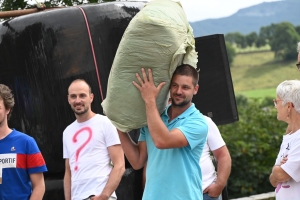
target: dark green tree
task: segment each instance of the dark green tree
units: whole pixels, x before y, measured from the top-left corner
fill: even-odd
[[[236,52],[234,48],[230,43],[226,41],[225,43],[226,45],[228,60],[230,65],[232,64],[235,56],[236,56]]]
[[[259,47],[258,48],[266,45],[267,43],[266,39],[264,39],[260,37],[259,36],[255,44],[257,46],[255,47]]]
[[[268,26],[264,26],[260,28],[260,30],[257,41],[256,40],[256,45],[257,47],[266,46],[264,45],[269,44],[273,37],[275,32],[276,26],[276,24],[273,24],[272,22],[272,24]]]
[[[300,41],[300,37],[292,23],[287,22],[283,22],[278,24],[277,23],[275,30],[273,37],[272,37],[270,42],[271,48],[271,50],[275,52],[275,56],[276,58],[280,58],[284,60],[288,60],[295,59],[297,56],[297,52],[295,49],[295,44]]]
[[[264,26],[260,28],[260,31],[259,36],[263,38],[263,39],[270,40],[272,39],[275,33],[276,28],[277,24],[273,24],[272,22],[272,24],[268,26]]]
[[[258,38],[258,36],[256,32],[251,32],[251,33],[246,35],[245,37],[247,45],[247,46],[251,46],[250,47],[254,44],[256,45]]]
[[[36,4],[28,4],[28,1],[20,0],[0,0],[0,10],[3,11],[8,11],[13,10],[24,9],[29,8],[36,7]],[[89,0],[85,1],[81,0],[46,0],[44,3],[46,7],[65,6],[69,6],[80,5],[86,3],[96,3],[99,1],[97,0]],[[101,0],[101,2],[107,2],[112,1],[114,0]]]
[[[247,47],[247,43],[246,39],[244,35],[238,32],[234,32],[236,33],[229,33],[225,35],[225,39],[226,41],[231,43],[232,44],[236,44],[238,47],[243,48]]]
[[[16,1],[10,0],[0,0],[0,10],[3,11],[15,10],[27,8],[32,6],[28,5],[26,1],[22,0],[14,0]]]
[[[300,25],[298,26],[296,26],[295,29],[300,36]]]
[[[235,34],[236,33],[228,33],[225,35],[225,39],[227,43],[228,42],[232,44],[236,43]]]

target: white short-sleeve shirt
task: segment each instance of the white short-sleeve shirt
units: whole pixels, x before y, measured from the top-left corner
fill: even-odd
[[[208,128],[208,132],[207,141],[205,145],[199,162],[202,173],[202,186],[203,190],[204,190],[216,180],[217,175],[215,171],[215,168],[212,162],[210,155],[210,150],[213,151],[220,148],[225,145],[225,143],[220,133],[218,128],[214,122],[209,117],[205,116],[205,118],[207,122]]]
[[[120,144],[119,136],[116,129],[107,117],[102,115],[97,114],[87,121],[80,123],[76,120],[65,129],[63,133],[63,157],[69,159],[71,174],[71,194],[72,200],[81,200],[91,195],[99,195],[102,191],[108,181],[109,175],[112,169],[111,161],[109,156],[108,147],[113,145]],[[112,196],[116,197],[114,192]]]

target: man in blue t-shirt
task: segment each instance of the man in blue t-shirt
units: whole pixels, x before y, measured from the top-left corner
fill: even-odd
[[[40,200],[42,199],[45,191],[43,172],[47,171],[45,162],[37,145],[34,139],[31,137],[14,129],[10,129],[7,122],[11,115],[14,104],[14,98],[10,90],[6,85],[0,84],[0,157],[0,199],[25,200],[33,199]]]
[[[165,83],[161,83],[156,87],[154,83],[151,69],[148,70],[149,77],[147,77],[145,70],[142,68],[142,78],[137,74],[138,83],[132,82],[140,91],[146,107],[147,122],[148,126],[142,128],[138,144],[134,144],[131,140],[128,134],[118,131],[122,146],[125,154],[128,160],[134,169],[141,169],[147,161],[147,180],[142,200],[165,199],[180,200],[184,199],[193,200],[202,200],[202,185],[201,181],[202,177],[199,162],[207,136],[208,129],[206,121],[201,113],[197,110],[192,102],[192,97],[198,92],[198,73],[196,69],[188,65],[182,65],[176,68],[170,83],[170,96],[172,100],[172,104],[167,107],[164,112],[160,115],[157,108],[156,99],[161,89]]]

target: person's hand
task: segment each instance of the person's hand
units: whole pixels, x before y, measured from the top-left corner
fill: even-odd
[[[204,193],[209,193],[207,194],[211,197],[215,197],[213,198],[219,197],[222,192],[222,191],[224,187],[216,183],[212,183],[211,185],[206,188],[203,192]]]
[[[281,165],[286,163],[288,159],[288,155],[285,155],[281,161],[280,162],[280,167]]]
[[[144,69],[144,68],[141,69],[142,73],[142,79],[138,73],[136,73],[136,78],[138,79],[139,83],[139,84],[134,81],[133,82],[134,86],[139,89],[140,92],[142,97],[145,102],[150,101],[156,101],[156,99],[161,89],[165,84],[165,82],[160,83],[157,87],[155,85],[153,79],[152,70],[150,69],[148,69],[148,78]]]

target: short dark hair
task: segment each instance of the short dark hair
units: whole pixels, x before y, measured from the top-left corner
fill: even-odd
[[[195,87],[198,83],[199,79],[199,74],[197,70],[193,67],[187,64],[183,64],[179,66],[178,66],[174,72],[173,75],[174,76],[178,74],[179,75],[191,76],[193,79],[193,84]]]
[[[83,79],[76,79],[72,81],[69,86],[69,88],[71,84],[75,82],[80,82],[80,81],[84,82],[88,85],[89,89],[89,93],[91,94],[92,93],[91,86],[90,86],[88,82],[87,84],[87,81]]]
[[[12,93],[9,87],[3,84],[0,84],[0,98],[3,100],[4,104],[6,110],[10,109],[10,111],[7,116],[7,118],[8,120],[11,116],[12,111],[15,103],[13,94]]]

